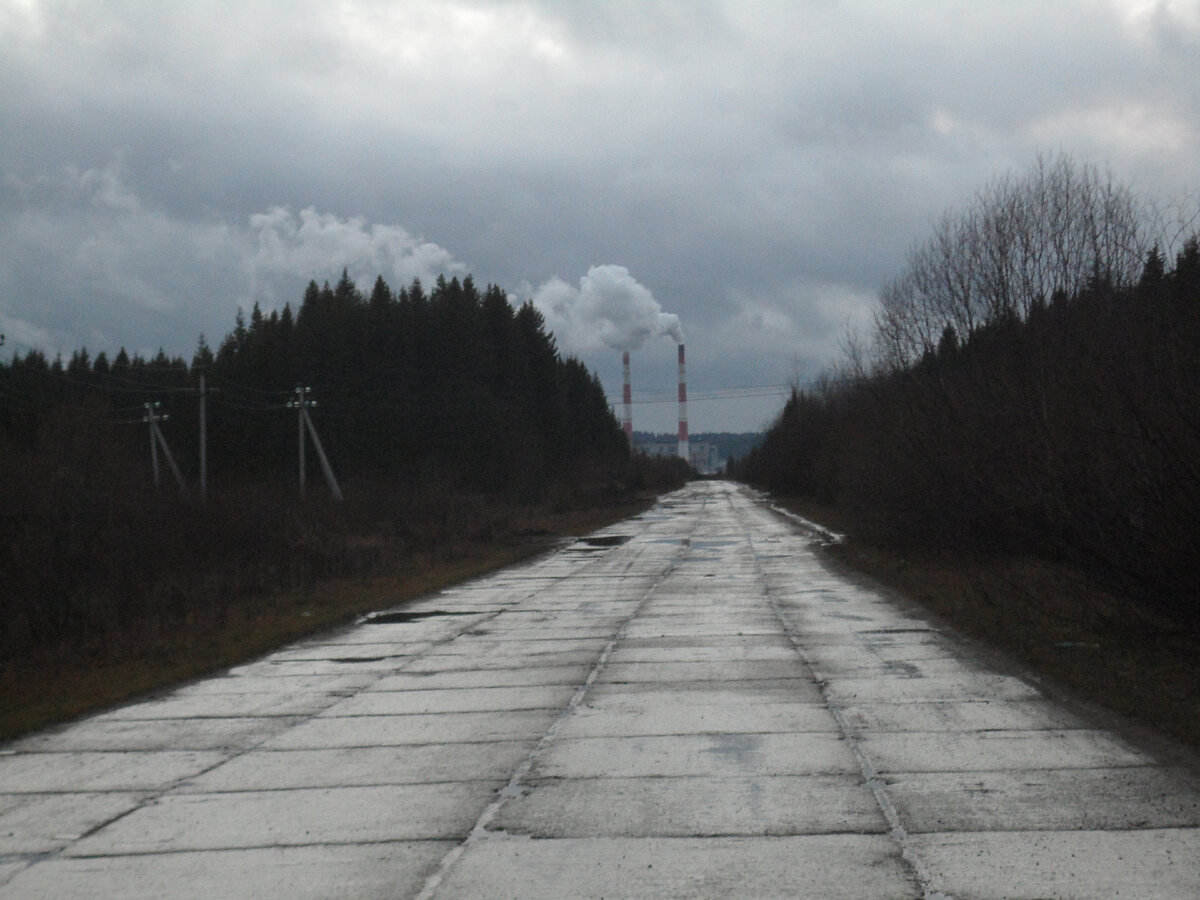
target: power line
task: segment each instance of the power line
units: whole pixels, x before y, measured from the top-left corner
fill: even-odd
[[[716,401],[762,397],[770,397],[785,396],[791,393],[793,385],[767,385],[723,388],[697,391],[688,389],[688,401]],[[647,405],[673,403],[678,402],[677,391],[656,390],[634,393],[632,400],[633,404]],[[617,398],[609,397],[609,402],[614,405],[621,401]]]

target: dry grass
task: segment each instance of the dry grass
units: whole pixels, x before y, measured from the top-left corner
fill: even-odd
[[[1129,600],[1105,590],[1072,568],[1031,559],[976,559],[947,556],[904,557],[850,538],[828,551],[836,560],[900,592],[967,634],[1011,654],[1045,680],[1070,695],[1092,702],[1200,749],[1200,630],[1185,631],[1169,622],[1152,617]],[[801,515],[851,535],[853,528],[835,511],[798,500],[784,503]]]
[[[102,653],[47,652],[0,664],[0,740],[4,740],[252,659],[291,641],[332,628],[365,613],[395,606],[542,553],[559,537],[585,534],[645,509],[644,503],[562,512],[527,512],[511,522],[511,530],[493,540],[460,542],[411,557],[403,566],[366,577],[333,579],[309,589],[278,593],[256,602],[252,613],[234,610],[221,622],[192,621],[189,626]]]

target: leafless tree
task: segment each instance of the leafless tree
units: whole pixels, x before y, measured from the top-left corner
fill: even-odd
[[[1040,157],[1024,176],[1003,175],[976,196],[974,204],[965,212],[945,214],[933,227],[932,237],[910,250],[906,272],[883,288],[875,321],[881,357],[885,365],[904,365],[936,347],[947,326],[965,338],[980,326],[1014,316],[1025,319],[1036,304],[1050,301],[1057,295],[1073,296],[1094,283],[1123,288],[1136,282],[1153,241],[1147,211],[1140,207],[1131,190],[1094,166],[1077,164],[1069,155],[1061,154],[1052,158]]]

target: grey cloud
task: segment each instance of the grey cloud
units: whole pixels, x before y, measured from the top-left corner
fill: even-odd
[[[102,170],[67,170],[56,177],[40,177],[28,184],[9,178],[0,223],[0,314],[13,324],[14,342],[67,353],[71,343],[119,343],[147,352],[160,345],[181,353],[193,346],[201,332],[219,336],[230,327],[235,309],[258,303],[269,309],[297,302],[307,279],[335,279],[344,267],[367,286],[380,273],[399,287],[419,278],[429,283],[440,274],[467,274],[450,252],[399,227],[322,213],[310,207],[297,212],[277,206],[240,221],[196,221],[178,218],[147,204],[124,183],[119,161]],[[13,302],[26,297],[42,302]]]

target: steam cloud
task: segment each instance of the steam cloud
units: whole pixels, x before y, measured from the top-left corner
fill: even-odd
[[[625,267],[617,265],[592,266],[576,288],[558,278],[553,278],[537,289],[532,299],[565,350],[572,353],[584,353],[607,347],[622,351],[639,349],[648,338],[670,336],[678,343],[684,343],[679,316],[664,312],[650,290],[635,279]]]

